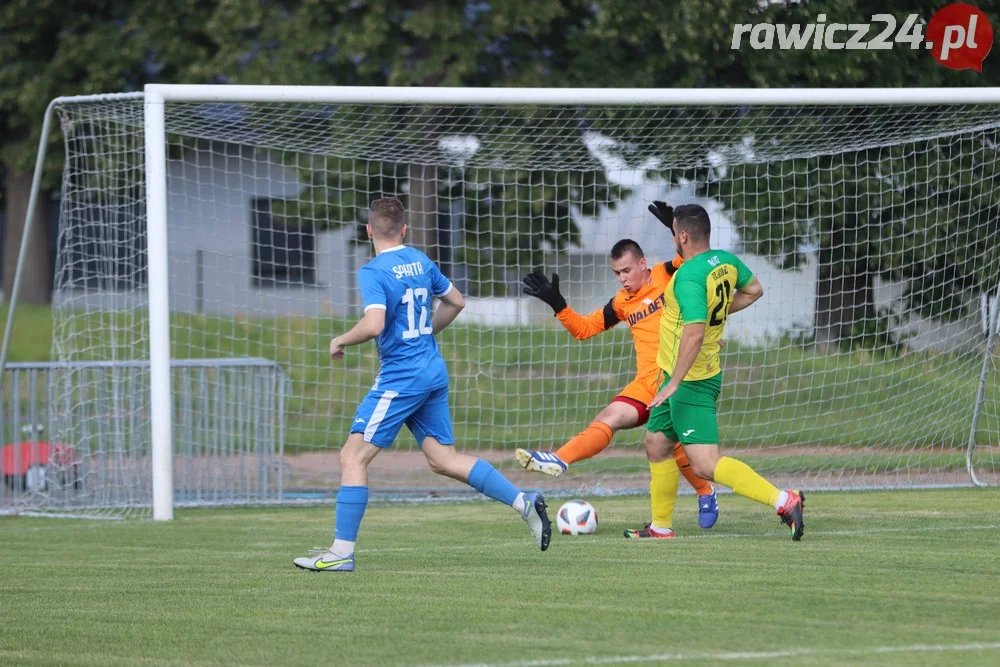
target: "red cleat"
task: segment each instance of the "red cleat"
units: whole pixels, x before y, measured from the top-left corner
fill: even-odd
[[[628,529],[624,531],[624,537],[628,539],[669,539],[677,537],[672,529],[662,532],[652,528],[649,522],[641,529]]]
[[[785,503],[777,512],[783,524],[790,527],[793,541],[800,541],[804,532],[803,517],[804,499],[804,493],[796,490],[786,490],[788,497]]]

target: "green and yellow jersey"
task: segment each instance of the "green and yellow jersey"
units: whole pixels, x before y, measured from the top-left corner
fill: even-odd
[[[670,376],[675,366],[684,325],[699,323],[706,324],[704,340],[694,364],[684,379],[689,382],[711,378],[721,373],[719,349],[729,309],[735,291],[745,287],[753,280],[753,274],[737,256],[724,250],[709,250],[683,262],[664,292],[664,305],[660,323],[657,365]]]

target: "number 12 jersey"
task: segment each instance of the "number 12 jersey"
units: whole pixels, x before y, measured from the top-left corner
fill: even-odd
[[[365,311],[376,308],[386,310],[385,328],[376,340],[381,367],[373,389],[382,388],[402,393],[419,390],[431,390],[449,385],[446,365],[437,347],[432,328],[432,297],[442,297],[452,290],[452,285],[433,261],[417,249],[402,245],[384,250],[358,270],[358,280]]]

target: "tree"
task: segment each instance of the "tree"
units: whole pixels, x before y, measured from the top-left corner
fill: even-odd
[[[991,56],[982,74],[949,71],[935,63],[924,50],[901,45],[889,51],[762,50],[730,48],[734,23],[809,23],[824,11],[830,20],[861,21],[884,10],[875,0],[832,0],[828,2],[748,3],[742,0],[654,0],[638,3],[627,0],[539,0],[527,11],[519,0],[429,2],[418,0],[227,2],[94,0],[83,5],[47,0],[27,4],[22,0],[0,8],[0,61],[13,63],[0,70],[0,129],[7,138],[0,154],[7,176],[8,224],[24,218],[11,208],[24,197],[45,104],[55,95],[137,89],[147,81],[373,85],[634,86],[638,87],[983,85],[997,82]],[[709,151],[732,146],[753,131],[754,115],[738,109],[672,109],[656,122],[628,110],[573,109],[543,118],[530,109],[509,110],[502,121],[491,109],[442,110],[429,108],[408,114],[406,127],[396,127],[362,175],[349,168],[349,146],[326,146],[324,159],[301,170],[305,191],[293,205],[332,225],[362,223],[368,202],[356,201],[357,193],[407,195],[418,243],[433,248],[444,203],[464,202],[465,259],[483,293],[504,293],[503,263],[535,263],[545,248],[575,243],[574,205],[587,215],[624,194],[610,186],[580,138],[589,129],[615,140],[628,164],[647,165],[652,157],[680,167],[663,172],[669,179],[694,178],[739,212],[738,198],[751,196],[717,179],[705,158]],[[858,211],[861,194],[835,188],[826,193],[834,203],[791,207],[800,216],[822,211],[826,218],[765,219],[750,212],[735,219],[749,248],[760,250],[781,248],[780,261],[796,264],[801,230],[819,230],[837,252],[822,253],[820,294],[848,294],[829,309],[844,326],[870,316],[872,264],[865,248],[868,223],[843,212]],[[457,160],[437,146],[422,144],[424,161],[411,157],[422,139],[465,133],[481,142],[474,159]],[[521,125],[520,170],[487,160],[491,143],[505,141],[507,129]],[[780,170],[773,160],[767,175],[774,191],[788,191],[796,170]],[[531,134],[532,126],[563,124],[558,149]],[[699,143],[682,134],[686,122],[722,128]],[[727,173],[731,184],[762,174],[736,162]],[[47,284],[47,258],[32,264],[31,286]],[[927,0],[895,14],[901,18],[915,11],[928,18],[938,3]],[[332,130],[341,110],[317,109]],[[875,126],[861,113],[844,121],[860,128]],[[936,281],[960,286],[963,280],[932,270]],[[373,119],[373,131],[392,126],[390,115]],[[806,115],[798,123],[823,122],[823,117]],[[7,253],[16,252],[17,243],[8,233]],[[58,155],[49,161],[50,175],[58,172]],[[300,210],[287,210],[288,218],[305,217]]]
[[[595,159],[587,153],[580,131],[566,134],[567,150],[590,161],[592,174],[557,172],[555,161],[537,156],[538,151],[552,152],[552,145],[520,145],[519,167],[533,162],[539,169],[520,169],[487,160],[491,145],[505,139],[513,123],[550,122],[536,117],[538,110],[445,109],[433,107],[395,110],[340,106],[327,112],[330,131],[329,158],[317,164],[298,165],[306,188],[300,199],[285,206],[287,220],[305,219],[357,224],[360,235],[368,202],[357,200],[358,192],[401,196],[407,200],[412,238],[433,255],[442,244],[438,236],[442,202],[460,202],[464,238],[461,260],[469,266],[474,290],[480,294],[506,294],[504,266],[539,263],[545,247],[563,248],[577,241],[578,231],[573,220],[573,201],[584,214],[595,214],[598,202],[617,199]],[[398,0],[347,3],[288,3],[259,12],[251,20],[216,26],[220,31],[240,32],[253,44],[248,51],[221,52],[214,65],[239,83],[272,83],[370,85],[510,86],[559,85],[568,59],[566,37],[593,12],[591,4],[577,0],[539,0],[528,10],[517,0],[427,2]],[[481,145],[477,155],[462,160],[442,149],[438,140],[446,135],[472,137]],[[337,133],[337,125],[351,118],[352,136]],[[365,169],[351,168],[360,155]],[[572,196],[588,188],[592,197]],[[221,41],[237,43],[232,33]]]
[[[124,16],[127,2],[92,2],[87,14],[67,13],[67,4],[52,0],[36,2],[13,2],[0,6],[0,62],[7,63],[0,70],[0,133],[6,138],[0,150],[0,157],[6,177],[4,184],[6,218],[3,286],[8,295],[12,284],[26,214],[35,153],[46,106],[55,95],[74,89],[85,90],[91,85],[101,85],[105,67],[120,55],[106,48],[115,20]],[[41,197],[34,222],[22,297],[28,303],[46,303],[51,299],[52,268],[49,256],[50,239],[49,212],[50,193],[55,181],[55,160],[49,160],[45,191]],[[50,148],[57,142],[54,137],[49,139]]]
[[[566,60],[566,36],[593,11],[589,4],[578,0],[540,0],[527,13],[517,0],[425,2],[414,0],[377,0],[370,2],[310,2],[299,0],[260,3],[247,0],[208,3],[185,0],[170,2],[91,2],[85,16],[54,0],[47,0],[24,12],[19,3],[4,10],[0,31],[19,35],[19,42],[6,42],[4,56],[20,62],[18,68],[4,71],[2,107],[9,127],[22,127],[26,138],[11,145],[7,151],[27,176],[44,105],[55,95],[137,89],[148,81],[373,85],[558,85]],[[332,152],[318,173],[302,168],[306,191],[292,206],[326,212],[312,217],[333,225],[363,221],[368,202],[357,202],[349,189],[408,196],[415,241],[434,252],[442,195],[469,201],[464,213],[468,253],[465,259],[474,269],[473,280],[483,293],[504,292],[503,276],[494,270],[498,262],[538,262],[544,246],[562,247],[576,239],[571,206],[573,188],[607,189],[607,184],[578,174],[558,177],[550,170],[512,172],[499,165],[483,170],[470,161],[464,168],[466,191],[458,194],[452,181],[456,166],[435,146],[424,152],[426,162],[390,158],[405,155],[420,131],[425,138],[474,129],[482,143],[503,130],[496,118],[469,118],[429,107],[409,116],[410,124],[367,170],[381,175],[371,183],[360,183],[360,175],[336,168],[347,152]],[[584,201],[583,213],[592,213],[601,197]],[[31,58],[22,57],[19,44],[31,46]],[[51,268],[32,263],[36,272],[51,275]],[[19,93],[35,78],[31,97]],[[514,220],[522,238],[514,238],[510,220]],[[289,209],[289,219],[305,217]],[[7,249],[17,248],[9,237]],[[50,161],[56,173],[58,159]]]
[[[4,246],[4,288],[9,294],[16,264],[44,112],[50,101],[57,96],[138,90],[147,81],[160,77],[205,82],[205,73],[197,69],[219,48],[207,31],[208,20],[217,9],[213,4],[190,0],[174,2],[133,2],[129,0],[90,0],[81,3],[56,0],[21,0],[0,5],[0,76],[0,136],[6,137],[0,149],[0,162],[6,175],[4,199],[7,225]],[[51,298],[53,269],[49,252],[50,244],[49,205],[61,171],[60,136],[56,132],[47,138],[49,149],[43,189],[32,231],[22,297],[28,303],[47,303]]]
[[[637,166],[654,158],[671,167],[659,173],[671,180],[688,179],[701,184],[701,193],[720,198],[730,211],[748,250],[769,256],[786,267],[801,265],[805,257],[799,250],[804,241],[819,244],[819,275],[814,336],[818,342],[871,340],[871,323],[877,323],[872,282],[878,275],[908,279],[903,306],[936,317],[958,313],[957,301],[963,291],[985,287],[984,274],[995,255],[984,238],[993,233],[1000,194],[994,184],[995,129],[963,139],[915,140],[906,143],[911,155],[901,155],[901,145],[877,152],[854,138],[880,132],[892,111],[858,108],[840,114],[819,108],[769,118],[770,110],[752,108],[723,110],[673,109],[662,131],[637,135],[624,123],[617,137]],[[923,49],[900,43],[890,50],[755,50],[745,43],[738,52],[731,49],[733,24],[753,23],[809,24],[825,13],[829,22],[859,23],[886,11],[884,3],[859,0],[755,4],[729,0],[711,2],[607,0],[571,39],[575,55],[570,70],[576,83],[669,87],[979,86],[1000,84],[997,56],[989,57],[982,73],[944,69]],[[794,141],[818,140],[808,131],[821,122],[828,137],[848,137],[862,151],[848,162],[843,145],[797,147]],[[941,6],[935,2],[911,2],[909,8],[892,10],[900,25],[914,12],[927,19]],[[701,144],[677,129],[697,122],[704,128],[711,119],[712,137]],[[928,242],[946,227],[969,244],[961,249]],[[710,165],[709,152],[727,157],[724,173]],[[739,149],[749,138],[757,154],[748,162]],[[810,174],[821,175],[827,183],[807,182]],[[963,141],[960,150],[948,150],[949,141]],[[760,149],[767,144],[770,158],[761,158]],[[897,123],[917,122],[899,115]]]

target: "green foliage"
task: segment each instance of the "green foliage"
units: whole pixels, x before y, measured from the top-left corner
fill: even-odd
[[[822,264],[834,267],[857,266],[869,273],[908,284],[904,294],[906,310],[939,319],[954,320],[965,314],[968,292],[989,291],[996,282],[995,268],[1000,260],[1000,223],[995,212],[1000,208],[996,154],[997,130],[990,130],[957,139],[942,138],[850,153],[729,166],[716,189],[733,214],[746,250],[773,258],[786,267],[799,265],[805,261],[804,247],[818,247]]]
[[[811,23],[822,12],[832,21],[858,22],[886,10],[877,0],[829,0],[823,3],[674,0],[537,0],[528,8],[520,0],[413,2],[409,1],[233,0],[92,0],[83,7],[65,0],[15,0],[0,7],[0,159],[9,172],[30,170],[45,107],[54,96],[139,89],[146,81],[337,85],[740,87],[799,86],[974,86],[1000,83],[996,48],[981,72],[947,70],[925,52],[902,44],[885,51],[731,49],[734,23]],[[977,146],[948,151],[944,143],[920,145],[916,158],[886,153],[865,157],[862,178],[841,178],[857,167],[823,155],[798,164],[735,165],[718,186],[749,246],[790,267],[800,263],[802,242],[838,238],[837,251],[823,261],[836,268],[861,264],[880,275],[903,276],[909,283],[907,306],[923,314],[944,318],[960,313],[960,293],[985,284],[995,251],[969,241],[978,224],[994,224],[993,160]],[[503,264],[535,262],[543,245],[562,249],[578,240],[570,209],[582,201],[581,214],[594,215],[597,201],[615,201],[624,194],[597,176],[506,172],[502,165],[467,165],[463,193],[449,185],[449,167],[438,170],[438,197],[464,200],[466,256],[482,293],[503,293]],[[403,194],[412,148],[443,132],[476,133],[484,156],[508,140],[518,123],[501,125],[478,109],[443,117],[434,110],[411,116],[411,126],[386,133],[394,118],[371,116],[349,143],[338,135],[340,151],[300,167],[305,193],[278,214],[327,226],[362,223],[367,202],[357,200],[359,192]],[[617,151],[627,164],[681,164],[667,174],[670,179],[710,179],[705,153],[738,143],[755,121],[741,109],[682,109],[654,121],[620,122],[633,109],[574,110],[575,120],[618,141]],[[725,133],[679,146],[658,128],[696,123],[727,128]],[[892,12],[900,20],[914,12],[928,19],[941,2],[920,0]],[[362,164],[348,156],[362,145],[378,147],[379,156]],[[896,193],[877,174],[888,170],[908,182]],[[583,142],[566,140],[557,149],[579,160]],[[831,119],[820,114],[797,119],[797,131]],[[60,156],[51,151],[48,185],[56,185]],[[827,185],[798,182],[812,170],[829,178]],[[947,246],[927,241],[942,236],[941,225],[949,225]],[[844,131],[866,126],[864,118],[847,119]],[[544,150],[527,141],[521,157]],[[525,109],[513,111],[529,124],[537,120]],[[346,108],[329,117],[327,127],[332,131]],[[951,182],[946,174],[967,174],[967,182]],[[870,219],[859,219],[855,211],[870,211]],[[580,190],[590,190],[594,196],[573,197]],[[769,188],[755,190],[755,179]]]
[[[848,351],[860,349],[869,350],[883,359],[888,359],[902,354],[905,350],[904,342],[907,338],[906,334],[900,332],[900,325],[904,323],[890,308],[880,308],[874,318],[867,318],[853,323],[848,335],[839,341],[840,347]]]
[[[592,14],[591,4],[582,0],[536,0],[529,9],[520,0],[497,0],[487,3],[447,0],[420,3],[403,0],[373,0],[364,2],[297,0],[267,4],[235,21],[220,21],[214,26],[224,43],[244,45],[220,52],[214,65],[236,83],[290,83],[320,85],[390,85],[495,86],[556,84],[567,63],[566,34]]]
[[[997,240],[996,129],[955,140],[927,140],[879,150],[837,155],[838,145],[815,150],[826,154],[794,160],[768,159],[747,163],[739,148],[744,138],[757,136],[760,149],[762,128],[768,121],[768,110],[684,108],[672,111],[665,126],[713,128],[709,141],[671,141],[674,132],[641,132],[623,124],[621,132],[608,132],[630,146],[632,165],[657,160],[668,168],[660,174],[672,181],[691,180],[702,184],[702,193],[723,200],[748,250],[770,257],[785,269],[804,263],[803,246],[818,246],[829,276],[859,271],[908,282],[903,304],[908,310],[944,320],[962,316],[968,292],[996,284]],[[831,22],[857,23],[887,11],[885,3],[868,0],[754,3],[737,0],[636,2],[608,0],[570,38],[575,59],[568,74],[575,85],[780,87],[875,86],[984,86],[1000,84],[1000,60],[994,51],[985,62],[983,73],[950,70],[937,64],[926,50],[899,43],[892,50],[755,50],[745,38],[741,50],[730,49],[734,23],[814,23],[821,12]],[[771,156],[816,127],[847,142],[866,137],[877,140],[891,111],[870,108],[839,116],[821,108],[780,120],[780,133],[771,126],[766,137]],[[942,4],[923,0],[890,10],[899,25],[913,12],[927,20]],[[711,150],[728,160],[727,172],[719,174],[705,160]],[[865,340],[880,339],[870,328],[884,329],[886,321],[857,323]]]
[[[466,181],[457,183],[448,194],[448,198],[461,197],[465,211],[464,239],[458,259],[468,265],[477,294],[484,296],[507,296],[507,278],[502,267],[516,266],[541,266],[545,246],[560,252],[579,243],[579,231],[571,216],[576,202],[576,212],[589,216],[597,215],[599,201],[618,201],[624,190],[607,182],[603,172],[521,170],[514,172],[505,170],[477,169],[466,173]]]
[[[300,196],[276,203],[273,210],[287,225],[314,224],[321,230],[354,224],[358,242],[368,243],[363,227],[371,200],[383,196],[398,196],[407,204],[415,191],[437,197],[437,207],[458,221],[460,260],[468,266],[474,295],[506,294],[508,267],[538,265],[546,248],[562,251],[580,241],[573,215],[596,216],[601,202],[618,202],[625,191],[609,182],[599,161],[590,153],[576,124],[586,122],[587,114],[579,112],[561,120],[564,126],[561,140],[538,132],[537,126],[554,123],[550,110],[533,107],[428,107],[367,105],[297,105],[273,114],[274,109],[252,104],[242,106],[223,129],[226,134],[250,136],[255,145],[273,147],[268,154],[295,170],[304,186]],[[199,124],[197,106],[183,105],[174,112],[172,125],[179,128]],[[466,154],[442,146],[441,139],[460,136],[476,143],[477,149]],[[202,142],[179,136],[173,140],[178,152],[203,148]],[[584,165],[583,169],[557,169],[558,164]],[[424,227],[438,224],[436,220],[418,222]],[[415,177],[429,182],[416,185]]]
[[[574,213],[592,216],[598,214],[598,202],[620,200],[623,189],[608,183],[602,171],[579,172],[448,167],[433,168],[433,184],[440,202],[439,209],[451,208],[450,214],[459,220],[460,241],[455,259],[467,265],[473,296],[507,295],[507,267],[540,265],[547,247],[562,252],[579,242],[579,231],[572,217]],[[364,228],[371,200],[384,196],[398,196],[406,206],[410,197],[407,192],[408,167],[403,163],[335,157],[318,157],[308,161],[296,160],[300,176],[307,185],[298,198],[277,202],[274,211],[286,224],[315,223],[322,229],[354,224],[356,242],[368,243]]]
[[[520,1],[415,3],[402,1],[324,2],[305,0],[260,3],[249,0],[94,2],[87,12],[69,11],[67,2],[44,0],[40,3],[8,3],[0,12],[0,35],[17,37],[0,43],[0,61],[16,63],[0,70],[0,117],[15,140],[4,145],[2,159],[29,170],[45,105],[57,95],[139,89],[146,81],[330,85],[559,85],[568,60],[567,34],[594,12],[590,4],[577,0],[539,0],[527,11]],[[369,202],[359,200],[360,193],[402,196],[407,190],[407,166],[417,158],[448,164],[434,142],[444,133],[476,135],[486,156],[517,145],[523,157],[551,148],[510,142],[512,127],[497,115],[474,109],[446,114],[438,109],[382,111],[346,106],[335,109],[306,109],[279,122],[249,107],[244,126],[276,136],[296,131],[308,121],[316,151],[312,160],[286,154],[305,184],[301,198],[278,205],[275,212],[286,221],[310,221],[322,228],[364,223]],[[456,170],[443,166],[436,175],[438,197],[460,200],[466,238],[463,260],[471,265],[474,288],[482,294],[505,293],[504,266],[538,263],[544,246],[563,249],[579,241],[571,206],[585,215],[596,214],[596,202],[618,199],[602,175],[511,172],[501,162],[488,169],[467,169],[462,185],[452,185]],[[352,113],[361,118],[348,137],[336,123]],[[557,150],[585,152],[579,134]],[[55,186],[61,157],[52,150],[50,186]],[[524,123],[538,122],[530,109],[520,109]],[[101,185],[80,182],[79,188],[100,190]],[[192,106],[174,113],[194,113]],[[336,137],[337,146],[321,142]]]
[[[121,21],[127,16],[129,4],[126,0],[99,0],[87,3],[87,11],[70,12],[68,3],[57,0],[23,0],[0,4],[0,98],[0,159],[10,172],[30,172],[38,144],[43,114],[50,100],[58,95],[122,90],[130,73],[122,70],[122,64],[138,59],[138,55],[122,37]],[[53,159],[49,164],[48,182],[56,184],[59,163]],[[49,137],[49,146],[58,144],[58,137]],[[108,48],[108,44],[116,44],[116,49]]]
[[[937,0],[911,0],[903,7],[896,3],[890,8],[878,0],[791,0],[763,3],[740,0],[648,0],[640,3],[629,0],[602,0],[580,25],[570,26],[569,44],[573,59],[566,73],[569,85],[641,87],[889,87],[912,86],[990,86],[1000,81],[999,58],[995,50],[988,56],[982,73],[950,70],[937,64],[925,49],[912,50],[908,44],[897,44],[892,50],[755,50],[745,40],[740,50],[732,50],[733,24],[777,23],[792,24],[815,23],[819,13],[827,15],[827,22],[857,23],[870,21],[872,15],[891,12],[901,25],[904,18],[915,12],[927,20],[945,4]],[[979,2],[978,6],[989,14],[989,7]]]

